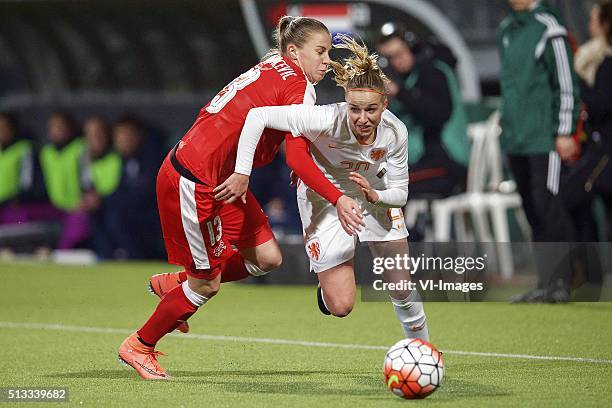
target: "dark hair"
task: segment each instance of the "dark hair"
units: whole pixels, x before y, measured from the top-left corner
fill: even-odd
[[[130,126],[134,128],[139,131],[143,130],[142,129],[142,124],[140,120],[137,116],[130,114],[124,114],[115,122],[114,127],[123,126]]]
[[[18,125],[17,118],[15,114],[11,112],[0,112],[0,119],[2,119],[6,121],[10,129],[15,133],[17,132]]]
[[[288,44],[292,43],[301,48],[307,41],[311,33],[319,31],[325,32],[329,35],[329,30],[321,21],[307,17],[303,17],[283,16],[278,23],[274,35],[275,47],[268,52],[264,58],[266,59],[274,55],[286,55]]]
[[[110,126],[108,121],[101,116],[97,115],[94,115],[87,117],[84,122],[84,126],[89,122],[93,121],[98,122],[101,126],[106,136],[110,139]]]
[[[418,50],[421,46],[422,42],[418,35],[413,32],[408,30],[402,23],[390,21],[385,23],[381,26],[379,35],[376,44],[378,46],[382,45],[393,39],[401,39],[413,52]]]
[[[141,121],[137,116],[130,114],[124,114],[114,123],[113,127],[113,131],[120,127],[125,127],[129,128],[135,132],[139,137],[144,138],[144,129],[143,125]]]
[[[608,45],[612,45],[612,1],[608,0],[603,0],[598,4],[599,12],[599,20],[600,24],[604,30],[604,35],[608,44]]]
[[[62,121],[69,127],[71,132],[75,131],[77,127],[76,124],[76,120],[75,120],[73,115],[69,112],[64,110],[57,110],[59,111],[54,111],[49,117],[49,119],[53,119],[56,118]]]

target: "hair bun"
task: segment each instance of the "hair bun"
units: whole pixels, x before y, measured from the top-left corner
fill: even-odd
[[[296,20],[296,17],[287,15],[284,16],[280,18],[278,25],[278,30],[281,35],[285,32],[291,23],[295,20]]]

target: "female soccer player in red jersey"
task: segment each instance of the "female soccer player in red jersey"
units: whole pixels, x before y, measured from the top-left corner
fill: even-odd
[[[250,275],[262,275],[281,264],[281,253],[264,213],[250,191],[240,200],[224,204],[215,193],[214,188],[228,178],[234,171],[239,135],[248,112],[252,107],[300,104],[314,104],[316,98],[313,85],[324,78],[330,63],[331,35],[323,23],[311,18],[285,16],[279,22],[276,34],[277,48],[268,54],[262,62],[238,77],[219,92],[201,111],[192,127],[165,159],[158,174],[157,185],[158,206],[169,263],[183,266],[185,271],[152,281],[153,288],[162,299],[149,320],[137,331],[124,340],[119,349],[119,360],[133,367],[144,379],[168,379],[167,374],[157,361],[158,352],[153,349],[161,338],[181,325],[203,305],[218,292],[221,281],[236,280]],[[360,208],[355,201],[344,195],[328,181],[311,159],[306,144],[287,135],[287,161],[302,181],[336,206],[339,217],[348,228],[355,229],[362,225]],[[255,153],[254,166],[260,166],[271,162],[285,136],[283,132],[266,130]]]

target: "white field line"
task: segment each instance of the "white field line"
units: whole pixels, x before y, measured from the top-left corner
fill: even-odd
[[[256,343],[313,347],[377,350],[387,350],[388,346],[337,343],[304,341],[296,340],[216,335],[194,334],[177,334],[173,333],[168,335],[176,338],[215,341],[229,341],[247,343]],[[65,325],[61,324],[29,323],[6,322],[0,321],[0,328],[15,329],[52,330],[67,332],[94,333],[131,334],[134,330],[124,329]],[[454,350],[442,350],[444,354],[471,356],[476,356],[498,358],[525,359],[551,361],[567,361],[598,364],[608,364],[612,365],[612,360],[563,356],[546,356],[485,352],[478,352]]]

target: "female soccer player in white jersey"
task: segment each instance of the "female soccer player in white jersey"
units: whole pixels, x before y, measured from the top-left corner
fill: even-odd
[[[312,141],[311,152],[314,161],[332,183],[343,193],[358,200],[363,211],[364,229],[342,225],[333,206],[303,183],[298,183],[298,204],[303,226],[305,245],[310,261],[311,268],[317,275],[320,285],[318,291],[319,305],[323,313],[341,317],[348,315],[353,308],[356,290],[353,261],[356,239],[367,242],[374,257],[394,258],[408,253],[407,231],[400,208],[406,204],[408,191],[407,130],[404,124],[388,110],[384,90],[387,79],[378,66],[375,55],[369,55],[367,49],[346,36],[340,36],[340,43],[335,47],[349,49],[354,55],[344,60],[344,64],[332,62],[336,83],[345,89],[345,103],[317,106],[296,105],[253,108],[249,113],[240,137],[235,173],[220,188],[223,198],[230,199],[246,190],[251,169],[253,154],[261,133],[266,128],[289,131],[295,136],[302,136]],[[406,337],[428,340],[428,330],[422,303],[416,291],[398,290],[388,292]],[[394,269],[385,271],[383,278],[388,282],[397,282],[410,279],[409,270]],[[352,235],[345,233],[347,229],[352,231]]]

